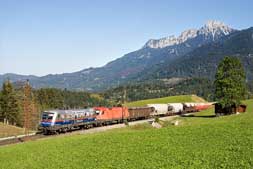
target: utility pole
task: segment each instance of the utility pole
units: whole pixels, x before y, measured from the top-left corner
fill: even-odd
[[[122,106],[121,104],[122,108],[122,122],[124,122],[125,109],[124,106],[126,98],[126,89],[124,86],[123,97]]]
[[[123,102],[125,105],[126,97],[126,87],[124,87],[124,91]]]

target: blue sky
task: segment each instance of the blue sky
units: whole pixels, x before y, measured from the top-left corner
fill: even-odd
[[[253,1],[249,0],[184,0],[120,0],[40,0],[0,0],[0,74],[6,73],[10,73],[42,75],[77,71],[85,68],[101,66],[112,60],[120,57],[127,53],[141,48],[148,39],[164,37],[170,35],[177,35],[184,30],[190,28],[200,28],[208,19],[220,20],[234,28],[241,29],[247,28],[253,26],[252,20],[253,16],[252,8]]]

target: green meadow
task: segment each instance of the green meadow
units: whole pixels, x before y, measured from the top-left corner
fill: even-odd
[[[121,129],[116,129],[100,133],[59,137],[0,147],[0,168],[6,169],[51,168],[106,168],[110,169],[117,168],[141,169],[184,168],[208,168],[212,169],[217,168],[253,168],[253,100],[248,100],[244,102],[248,105],[247,112],[242,114],[220,117],[214,117],[213,108],[195,114],[187,117],[178,117],[179,124],[177,127],[169,124],[160,129],[155,129],[146,124],[135,127],[128,127]]]

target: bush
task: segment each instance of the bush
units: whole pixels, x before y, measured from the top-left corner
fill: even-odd
[[[158,123],[159,123],[160,120],[159,117],[155,117],[155,122]]]

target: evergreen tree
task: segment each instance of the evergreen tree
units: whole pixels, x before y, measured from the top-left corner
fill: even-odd
[[[231,111],[230,107],[239,105],[241,100],[245,98],[244,97],[246,92],[246,78],[245,74],[244,69],[239,59],[234,57],[229,57],[227,56],[221,61],[219,65],[216,73],[214,85],[215,85],[215,97],[218,102],[223,108],[227,108]]]
[[[17,99],[14,91],[12,85],[9,80],[5,82],[4,81],[1,94],[0,101],[1,112],[0,121],[2,121],[6,123],[16,124],[19,120],[19,107]]]

